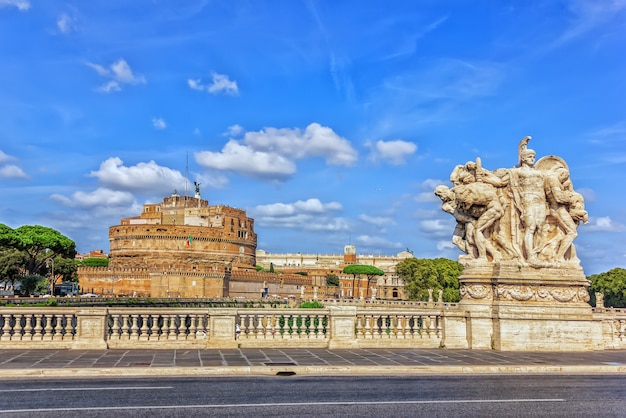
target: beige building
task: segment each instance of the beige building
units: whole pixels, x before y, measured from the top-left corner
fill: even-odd
[[[312,277],[317,277],[317,282],[325,281],[326,274],[336,274],[340,280],[340,287],[337,296],[344,298],[359,298],[362,291],[364,297],[368,298],[374,296],[381,299],[405,299],[406,295],[404,291],[404,281],[397,276],[395,268],[398,263],[408,258],[414,257],[412,253],[405,251],[400,252],[395,255],[387,255],[357,254],[355,245],[345,245],[343,254],[270,253],[259,249],[256,253],[256,263],[267,270],[272,265],[276,271],[295,272],[306,272]],[[349,264],[357,264],[374,266],[384,271],[384,275],[377,278],[375,285],[375,295],[371,288],[374,284],[368,283],[367,278],[362,277],[355,281],[353,277],[342,273],[344,267]]]

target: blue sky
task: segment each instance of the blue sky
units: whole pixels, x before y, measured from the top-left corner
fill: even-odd
[[[454,223],[433,194],[434,186],[446,183],[454,166],[481,157],[485,168],[513,167],[517,162],[517,144],[525,134],[534,137],[529,146],[542,155],[559,155],[568,162],[575,188],[584,195],[591,222],[578,228],[577,250],[587,275],[626,265],[626,1],[388,1],[262,0],[246,1],[110,0],[104,1],[0,0],[0,222],[13,227],[37,224],[52,227],[76,241],[78,252],[108,248],[108,228],[124,217],[138,215],[143,203],[158,202],[176,189],[184,194],[186,166],[189,182],[198,181],[208,202],[245,209],[255,220],[259,248],[269,252],[342,253],[344,244],[355,244],[359,254],[394,254],[409,248],[418,257],[458,257],[450,241]]]

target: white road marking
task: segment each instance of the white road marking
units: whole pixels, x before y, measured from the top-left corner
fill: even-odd
[[[45,392],[60,391],[64,392],[73,391],[91,391],[114,390],[145,390],[168,389],[173,389],[173,386],[157,386],[151,387],[127,386],[122,387],[104,387],[82,388],[37,388],[15,389],[0,390],[0,393],[21,392]]]
[[[96,411],[131,410],[150,410],[171,409],[226,408],[259,407],[324,406],[331,406],[376,405],[418,404],[452,404],[475,403],[492,403],[545,402],[565,402],[565,399],[557,398],[549,399],[541,399],[471,399],[449,400],[426,400],[404,401],[338,401],[324,402],[280,403],[238,404],[219,404],[185,405],[135,406],[101,407],[51,408],[27,409],[3,410],[2,413],[46,412]]]

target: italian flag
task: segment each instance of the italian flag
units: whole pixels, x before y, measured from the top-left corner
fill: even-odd
[[[189,236],[189,237],[186,242],[187,244],[187,246],[191,246],[193,240],[192,236]]]

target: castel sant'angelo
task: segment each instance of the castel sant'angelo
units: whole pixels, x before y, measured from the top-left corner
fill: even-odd
[[[176,191],[160,203],[144,205],[141,215],[121,219],[120,224],[109,228],[110,253],[108,267],[80,267],[78,273],[81,290],[105,296],[130,296],[164,298],[170,297],[195,298],[285,296],[311,297],[315,292],[320,296],[349,297],[363,295],[372,296],[367,283],[342,274],[344,264],[357,263],[354,247],[348,246],[342,259],[338,260],[336,256],[307,256],[298,253],[298,258],[270,254],[260,251],[261,257],[267,258],[266,263],[257,259],[257,236],[254,230],[254,220],[243,210],[222,205],[211,206],[207,200],[201,198],[198,184],[194,196],[180,196]],[[390,283],[389,298],[402,298],[403,294],[397,279],[392,274],[380,280],[380,296],[387,292],[386,280]],[[398,258],[382,256],[362,263],[376,265],[387,272],[393,271]],[[326,274],[336,274],[340,279],[340,288],[326,287]],[[281,269],[274,273],[255,270],[257,264],[268,269],[270,262]]]

